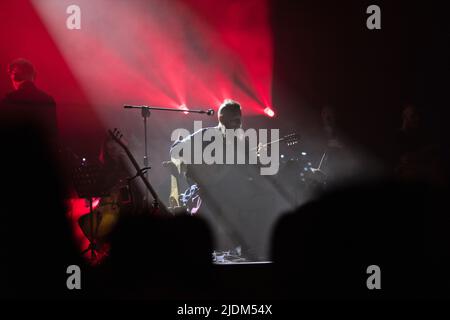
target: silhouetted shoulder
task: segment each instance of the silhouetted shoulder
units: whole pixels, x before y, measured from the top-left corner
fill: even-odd
[[[22,104],[26,103],[39,104],[51,106],[55,106],[56,104],[54,98],[35,86],[32,82],[25,84],[18,90],[8,93],[3,100],[4,103],[9,104]]]

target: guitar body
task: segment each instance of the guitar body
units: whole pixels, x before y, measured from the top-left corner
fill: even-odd
[[[113,188],[109,196],[101,198],[97,206],[93,211],[93,231],[94,239],[98,242],[104,242],[114,229],[119,219],[121,214],[123,214],[128,204],[130,203],[128,194],[124,198],[124,194],[128,193],[126,186],[119,185]],[[86,237],[91,241],[91,221],[90,212],[80,217],[78,221],[80,227]]]

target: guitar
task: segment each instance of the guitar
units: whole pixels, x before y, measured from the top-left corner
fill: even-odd
[[[139,176],[152,196],[153,198],[153,207],[154,213],[165,215],[174,215],[170,211],[160,199],[153,187],[148,180],[145,175],[145,171],[148,168],[141,169],[133,155],[129,149],[126,145],[122,140],[123,134],[117,129],[112,130],[107,130],[111,137],[125,152],[136,171],[136,177]]]
[[[265,144],[260,144],[255,148],[250,149],[250,151],[256,151],[258,152],[258,154],[261,149],[266,148],[270,145],[276,143],[284,142],[288,147],[291,147],[295,145],[299,142],[299,138],[297,133],[290,133],[278,139],[269,142]]]
[[[88,238],[90,242],[96,241],[97,245],[101,246],[105,240],[115,227],[119,219],[122,207],[130,202],[124,201],[123,191],[126,187],[121,185],[117,185],[111,190],[110,195],[103,197],[98,200],[98,204],[92,212],[92,222],[90,219],[91,213],[85,214],[79,218],[78,223],[84,235]],[[93,232],[90,231],[92,227]]]
[[[179,191],[178,179],[182,178],[180,166],[179,160],[172,159],[172,167],[174,167],[171,171],[171,197],[176,205],[187,208],[188,212],[192,212],[192,209],[198,210],[199,201],[196,199],[199,195],[199,188],[192,188],[193,186],[187,189],[184,193],[180,194]],[[203,174],[204,181],[214,184],[214,181],[219,181],[230,173],[230,167],[226,165],[202,165],[203,167],[198,171]],[[255,152],[259,155],[260,149],[266,148],[272,144],[283,142],[289,147],[295,146],[299,141],[299,137],[297,133],[290,133],[278,139],[269,142],[265,144],[260,144],[255,148],[251,148],[248,152]],[[197,186],[202,184],[202,181],[195,178]],[[212,170],[208,171],[209,168],[213,168]]]

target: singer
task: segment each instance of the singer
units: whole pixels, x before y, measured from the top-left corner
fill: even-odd
[[[259,176],[258,171],[259,165],[254,161],[246,161],[243,165],[237,162],[239,143],[227,140],[227,132],[232,131],[242,131],[242,115],[240,103],[232,100],[225,100],[220,107],[218,113],[218,125],[214,127],[201,128],[183,139],[175,142],[170,150],[172,159],[184,159],[180,151],[191,149],[191,155],[202,156],[213,148],[216,153],[222,150],[214,148],[217,139],[222,140],[220,144],[223,148],[223,155],[227,160],[232,150],[234,160],[231,165],[229,161],[209,163],[205,160],[201,164],[194,162],[184,163],[185,167],[184,173],[190,184],[194,182],[198,188],[201,201],[200,215],[206,219],[213,231],[215,250],[221,251],[238,252],[253,258],[258,257],[262,254],[255,237],[251,237],[258,231],[252,230],[251,215],[247,214],[252,210],[249,199],[255,198],[253,193],[257,193]],[[243,140],[245,145],[256,144],[255,139],[248,139],[244,135],[240,137],[235,135],[234,140]],[[206,136],[214,137],[214,141],[203,138]],[[243,150],[249,150],[252,148],[244,147]],[[227,144],[231,142],[231,149]]]
[[[199,158],[199,159],[203,158],[203,152],[208,146],[208,139],[202,139],[206,135],[213,137],[221,137],[225,138],[227,129],[235,130],[242,128],[242,113],[240,104],[235,101],[227,99],[223,102],[218,111],[218,118],[219,122],[217,126],[205,128],[196,128],[196,122],[194,122],[194,133],[175,142],[172,146],[170,152],[172,158],[178,159],[187,155],[181,154],[181,151],[193,148],[192,152],[190,152],[190,155],[194,155],[194,159]],[[189,158],[189,161],[183,161],[187,164],[201,164],[201,161],[192,161]],[[174,141],[173,137],[172,135],[172,141]],[[200,144],[194,142],[200,142]]]

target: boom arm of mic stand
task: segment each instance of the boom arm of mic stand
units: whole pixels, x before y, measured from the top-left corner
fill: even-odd
[[[170,108],[154,107],[148,106],[142,106],[124,105],[123,107],[126,109],[138,109],[143,110],[143,109],[147,110],[168,111],[173,112],[194,113],[205,114],[209,116],[213,115],[214,114],[214,110],[213,109],[203,110],[180,109]]]

